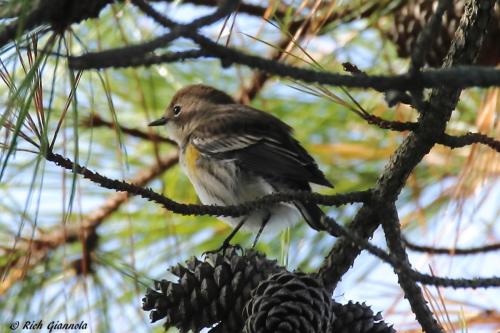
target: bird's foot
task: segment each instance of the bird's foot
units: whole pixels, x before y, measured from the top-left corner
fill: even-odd
[[[233,245],[230,244],[229,240],[224,240],[224,241],[220,247],[214,250],[205,251],[202,255],[206,257],[207,255],[211,255],[222,252],[224,255],[226,251],[230,249],[233,249],[237,251],[242,251],[242,247],[239,244]]]

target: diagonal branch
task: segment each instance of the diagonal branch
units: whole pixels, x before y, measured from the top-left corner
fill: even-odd
[[[444,331],[433,317],[432,312],[426,304],[427,303],[423,295],[421,288],[416,284],[415,280],[405,274],[400,269],[394,269],[398,276],[398,282],[404,292],[405,296],[423,329],[427,333],[435,332],[437,333]],[[405,249],[402,243],[401,236],[400,223],[396,208],[395,203],[385,205],[381,204],[383,208],[379,213],[379,218],[382,224],[386,239],[390,252],[394,255],[406,266],[411,270],[411,266]]]
[[[455,87],[446,86],[432,90],[428,103],[421,103],[426,109],[420,109],[419,127],[409,134],[391,157],[379,179],[374,189],[372,202],[363,205],[356,215],[349,227],[349,231],[358,236],[368,239],[382,222],[378,213],[384,207],[380,207],[381,203],[395,203],[409,175],[422,159],[432,148],[444,131],[458,100],[461,90]],[[445,62],[444,67],[448,67],[473,63],[478,53],[492,9],[495,1],[481,1],[475,0],[468,3],[467,10],[461,22],[456,36]],[[360,251],[349,239],[339,239],[333,247],[320,269],[319,274],[327,288],[333,290],[343,275],[353,263]],[[420,313],[419,318],[424,329],[432,331],[441,331],[428,317],[426,313]],[[407,285],[408,290],[414,288]]]

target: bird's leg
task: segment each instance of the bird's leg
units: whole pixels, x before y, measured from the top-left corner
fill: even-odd
[[[270,220],[271,214],[270,215],[269,211],[263,220],[263,221],[255,238],[253,243],[252,248],[255,248],[256,245],[260,236],[262,233],[265,227],[269,221]]]
[[[204,252],[204,255],[218,252],[227,248],[231,245],[230,242],[232,239],[241,228],[244,224],[247,218],[248,217],[244,217],[224,240],[221,246],[215,250],[212,250]]]
[[[241,228],[244,224],[247,218],[246,217],[242,219],[238,224],[231,232],[226,238],[223,242],[223,243],[220,249],[224,249],[230,246],[230,242],[232,239]]]

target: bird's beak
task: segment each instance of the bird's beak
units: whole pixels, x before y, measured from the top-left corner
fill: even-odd
[[[148,126],[159,126],[164,125],[168,122],[168,118],[166,117],[162,117],[148,124]]]

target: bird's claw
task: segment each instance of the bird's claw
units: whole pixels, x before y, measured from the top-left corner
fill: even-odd
[[[231,248],[234,249],[238,251],[242,251],[242,247],[239,244],[233,245],[230,244],[229,241],[224,241],[220,247],[214,250],[210,250],[203,252],[202,256],[212,255],[217,253],[222,252],[224,255],[226,251],[227,250]]]

